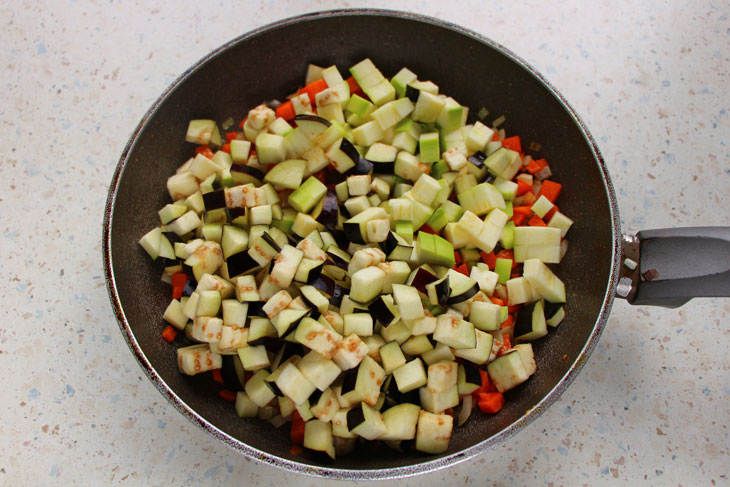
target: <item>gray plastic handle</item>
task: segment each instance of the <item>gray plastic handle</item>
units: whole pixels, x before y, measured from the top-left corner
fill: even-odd
[[[622,260],[620,277],[616,292],[618,296],[627,299],[631,304],[660,306],[668,308],[675,308],[684,304],[694,297],[730,297],[730,227],[686,227],[688,228],[662,229],[641,231],[635,236],[624,235],[622,242]]]

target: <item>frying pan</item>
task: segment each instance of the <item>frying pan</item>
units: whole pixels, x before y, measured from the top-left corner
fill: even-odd
[[[700,228],[650,231],[624,237],[620,233],[616,199],[604,161],[589,131],[561,95],[521,59],[493,41],[458,26],[414,14],[379,10],[341,10],[310,14],[277,22],[239,37],[217,49],[180,76],[147,112],[127,143],[112,180],[105,213],[103,241],[106,278],[110,298],[124,336],[143,369],[163,395],[188,418],[231,447],[248,456],[282,468],[312,475],[356,480],[400,477],[440,469],[467,459],[509,437],[538,416],[571,383],[596,344],[603,329],[615,294],[637,303],[675,307],[694,296],[730,296],[730,228]],[[570,250],[555,271],[565,283],[568,295],[567,318],[559,327],[534,344],[538,371],[530,380],[508,393],[505,408],[494,416],[475,415],[462,427],[455,429],[448,451],[440,455],[396,454],[387,447],[373,449],[365,445],[331,463],[315,455],[291,455],[287,428],[275,429],[264,421],[238,419],[231,404],[218,399],[209,378],[184,376],[177,371],[175,348],[160,338],[161,316],[169,300],[169,288],[159,281],[160,269],[154,266],[136,241],[158,222],[157,210],[169,202],[163,181],[189,156],[191,147],[182,141],[189,120],[194,118],[237,119],[263,100],[278,98],[299,88],[309,63],[345,69],[369,56],[387,77],[406,65],[422,79],[435,81],[441,90],[476,112],[486,106],[492,115],[505,115],[508,134],[519,134],[525,142],[540,142],[542,156],[551,162],[555,179],[564,185],[559,208],[576,222],[569,232]]]

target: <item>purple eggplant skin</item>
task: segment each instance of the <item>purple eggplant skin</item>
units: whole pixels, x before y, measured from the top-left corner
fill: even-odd
[[[475,166],[480,169],[484,167],[484,162],[486,158],[487,157],[485,153],[481,151],[477,151],[472,155],[468,158],[468,162],[472,163]]]
[[[381,242],[380,245],[381,249],[386,255],[390,255],[391,252],[396,248],[398,244],[398,240],[395,233],[391,231],[388,235],[385,241]]]
[[[202,194],[205,210],[205,212],[226,207],[226,202],[224,190],[221,189]]]
[[[477,294],[479,290],[479,286],[475,283],[470,289],[463,293],[459,295],[450,297],[447,301],[447,305],[457,304],[465,301]]]
[[[243,164],[237,163],[233,163],[230,169],[231,174],[238,173],[245,174],[262,182],[265,176],[265,174],[259,170],[253,167]]]
[[[226,211],[227,219],[230,223],[231,222],[237,218],[246,216],[246,208],[244,207],[236,207],[234,208],[227,208]]]
[[[416,88],[409,84],[410,85],[406,85],[405,96],[409,99],[414,103],[416,103],[420,94],[420,90]]]
[[[359,157],[357,162],[355,166],[348,171],[347,171],[346,175],[366,175],[370,174],[373,169],[374,165],[372,162],[362,157]]]
[[[274,239],[267,233],[269,232],[264,232],[261,236],[264,241],[269,245],[277,252],[281,252],[281,249]]]
[[[421,267],[417,270],[415,275],[410,285],[416,288],[421,293],[427,294],[426,285],[438,280],[437,276],[427,271]]]
[[[363,237],[361,228],[360,223],[344,222],[343,225],[343,229],[346,235],[348,240],[354,243],[360,244],[364,244],[366,243]]]
[[[341,257],[337,252],[338,251],[333,251],[334,247],[330,247],[326,252],[327,257],[333,262],[329,263],[325,262],[325,265],[333,265],[342,269],[347,270],[349,265],[349,261]],[[344,253],[345,252],[338,248],[336,249]]]
[[[373,174],[385,174],[383,175],[393,174],[394,171],[395,161],[374,161],[365,159],[373,164]]]
[[[314,287],[323,293],[328,297],[331,297],[334,293],[336,284],[334,280],[329,277],[324,275],[320,275],[320,276],[309,284]]]
[[[251,258],[247,251],[242,251],[228,257],[227,262],[229,276],[232,278],[240,275],[259,267],[259,264]]]
[[[235,370],[234,362],[235,358],[231,355],[223,355],[222,359],[221,376],[226,387],[230,390],[235,392],[243,390],[243,387],[239,380]]]
[[[353,407],[348,411],[346,416],[347,420],[347,426],[350,431],[359,425],[365,420],[363,411],[361,405],[357,405]]]
[[[327,186],[331,186],[339,184],[347,180],[346,174],[343,174],[337,171],[332,169],[329,166],[323,170],[324,180],[324,184]]]
[[[334,291],[329,300],[331,305],[338,307],[341,305],[344,295],[348,293],[349,289],[343,287],[336,283],[335,284]]]
[[[340,150],[346,154],[352,161],[356,167],[360,159],[360,154],[356,147],[346,138],[343,137],[340,146]]]
[[[323,118],[316,115],[303,114],[299,114],[294,117],[294,121],[302,120],[307,121],[316,122],[320,123],[326,127],[330,127],[331,123],[327,120]]]
[[[389,326],[395,318],[395,315],[382,298],[382,295],[370,304],[368,311],[373,317],[375,321],[381,323],[385,327]]]
[[[358,372],[358,368],[353,368],[343,372],[342,377],[341,394],[345,394],[355,389]]]
[[[531,304],[521,307],[516,318],[513,331],[515,339],[521,336],[532,332],[532,317],[536,302]]]
[[[434,285],[439,305],[443,306],[447,305],[450,291],[449,282],[449,277],[445,276],[442,280]]]
[[[322,224],[330,231],[334,231],[338,222],[339,206],[336,194],[334,191],[327,191],[322,209],[316,220],[318,222]]]

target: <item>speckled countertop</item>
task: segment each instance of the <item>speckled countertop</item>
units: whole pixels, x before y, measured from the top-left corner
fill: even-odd
[[[145,2],[94,2],[81,1],[13,2],[0,11],[0,59],[3,91],[0,97],[0,247],[5,258],[0,273],[4,296],[0,303],[0,366],[3,373],[0,409],[0,485],[330,485],[335,483],[296,476],[242,458],[184,419],[145,378],[118,330],[104,286],[101,253],[101,223],[107,188],[120,153],[140,117],[171,81],[208,51],[250,29],[290,15],[343,6],[396,7],[431,15],[475,29],[512,49],[541,71],[566,97],[592,130],[608,163],[618,195],[624,231],[631,232],[650,227],[730,224],[726,203],[730,181],[730,8],[726,2],[653,1],[561,2],[374,2],[360,4],[305,0],[273,2],[169,2],[154,9]],[[598,346],[576,381],[546,413],[511,439],[472,460],[443,471],[397,482],[400,486],[487,485],[729,485],[730,359],[730,299],[698,299],[677,310],[632,307],[617,301]]]

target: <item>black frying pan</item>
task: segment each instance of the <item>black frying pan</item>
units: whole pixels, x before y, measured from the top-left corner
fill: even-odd
[[[521,429],[553,402],[575,377],[599,338],[616,292],[637,303],[676,306],[693,296],[730,296],[730,228],[651,232],[621,239],[615,195],[603,160],[591,135],[562,97],[535,71],[503,47],[473,32],[433,19],[392,11],[344,10],[307,15],[278,22],[239,37],[207,56],[184,74],[157,100],[138,126],[125,149],[111,183],[104,224],[104,258],[109,294],[123,333],[140,364],[159,390],[187,417],[236,450],[270,464],[307,474],[354,479],[368,479],[404,476],[445,467],[475,455]],[[218,399],[208,377],[187,377],[177,371],[175,348],[160,338],[161,316],[169,299],[169,288],[159,281],[159,272],[136,241],[159,222],[156,211],[169,201],[163,181],[190,155],[191,146],[182,141],[190,118],[237,119],[263,100],[278,98],[299,88],[308,64],[338,65],[342,71],[368,56],[389,77],[406,65],[422,79],[433,79],[443,91],[474,111],[486,106],[493,115],[505,114],[508,132],[542,144],[541,154],[551,162],[556,179],[564,185],[559,207],[576,222],[569,233],[570,249],[557,271],[568,291],[567,319],[534,345],[538,371],[528,382],[507,393],[507,404],[499,414],[488,417],[477,414],[463,427],[456,429],[448,451],[442,455],[396,454],[387,447],[374,450],[366,446],[329,464],[317,456],[291,455],[287,427],[276,430],[269,424],[255,420],[238,420],[231,404]],[[673,252],[692,250],[704,239],[724,267],[697,268],[707,257],[678,266]],[[626,256],[641,264],[634,270],[621,264]]]

